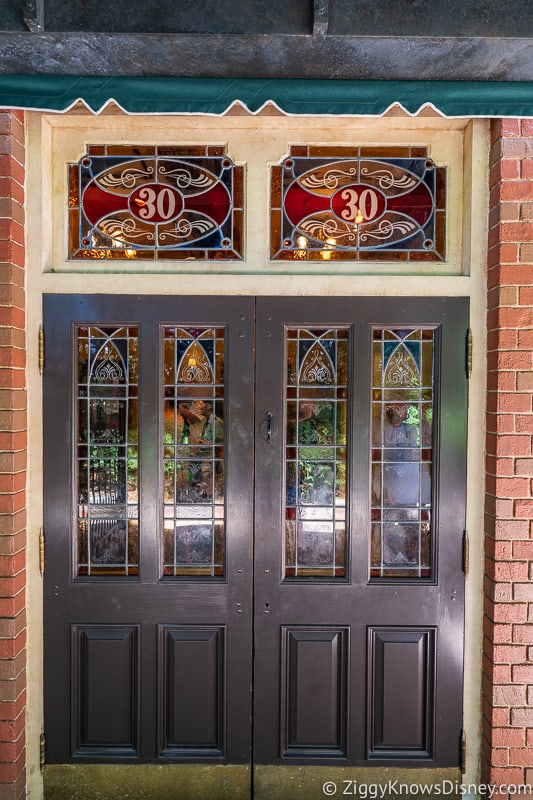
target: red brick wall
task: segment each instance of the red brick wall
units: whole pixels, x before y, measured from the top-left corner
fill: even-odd
[[[26,671],[25,558],[26,526],[25,509],[26,426],[24,242],[24,118],[22,112],[0,112],[0,797],[4,800],[18,800],[25,796],[25,739]]]
[[[532,401],[533,381],[533,133],[533,120],[502,120],[493,122],[491,156],[488,273],[488,382],[486,464],[487,482],[485,512],[485,574],[483,701],[483,780],[493,784],[533,784],[533,452],[532,447],[533,425]]]

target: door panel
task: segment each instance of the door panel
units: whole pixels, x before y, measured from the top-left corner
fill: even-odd
[[[467,326],[467,301],[454,299],[332,298],[257,300],[256,528],[255,570],[254,757],[257,764],[457,766],[462,714],[463,573],[466,389],[464,369],[464,338]],[[347,397],[346,480],[338,478],[345,443],[323,429],[325,402],[341,407]],[[347,379],[339,352],[330,347],[331,333],[348,331]],[[315,501],[307,489],[309,467],[320,478],[331,488]],[[342,535],[346,509],[346,569]],[[315,418],[310,447],[308,438],[310,413]],[[295,528],[296,547],[285,533]],[[293,339],[299,339],[299,356],[294,355]],[[296,440],[292,429],[294,416],[298,416]],[[272,433],[265,437],[265,419]]]
[[[253,300],[223,299],[75,296],[46,296],[44,314],[47,343],[47,365],[44,378],[45,408],[45,519],[47,562],[45,577],[45,642],[47,761],[55,764],[83,760],[104,762],[185,760],[205,762],[250,763],[252,541],[253,385]],[[203,422],[199,411],[210,405],[218,416],[224,401],[224,430],[209,437],[207,418],[201,432],[193,435],[193,426]],[[216,471],[225,468],[224,499],[213,498]],[[168,549],[163,531],[168,519],[176,530],[176,546]],[[210,381],[199,356],[206,354],[217,374]],[[197,477],[185,485],[177,471],[180,464]],[[225,548],[216,545],[216,531],[224,524]],[[132,380],[124,382],[128,361],[135,360]],[[167,475],[171,470],[176,489],[169,497]],[[169,405],[175,417],[173,430],[167,431]],[[189,417],[187,438],[177,427]],[[194,381],[194,367],[203,370],[201,382]],[[183,410],[176,399],[183,387]],[[72,684],[71,702],[64,688]]]
[[[433,727],[435,668],[435,629],[419,630],[399,627],[387,629],[368,628],[368,636],[369,727],[368,732],[370,757],[386,758],[392,755],[407,754],[424,758],[430,757],[433,740]]]
[[[239,298],[62,296],[46,296],[44,306],[47,358],[44,382],[45,410],[45,715],[48,763],[257,764],[255,794],[269,796],[263,767],[323,767],[457,767],[462,713],[463,576],[462,546],[465,512],[466,385],[463,353],[469,303],[458,298]]]

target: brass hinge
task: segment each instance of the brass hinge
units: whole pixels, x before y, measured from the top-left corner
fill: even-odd
[[[44,573],[45,565],[45,537],[43,528],[41,526],[39,533],[39,566],[41,577]]]
[[[44,330],[42,324],[39,326],[38,339],[38,360],[39,372],[41,375],[43,374],[45,358],[45,341]]]
[[[42,775],[45,766],[46,750],[46,745],[45,734],[43,729],[40,734],[40,770]]]
[[[462,557],[463,565],[463,571],[466,577],[468,576],[469,566],[469,541],[468,532],[465,530],[463,533],[463,553]]]
[[[473,338],[472,331],[469,327],[466,334],[466,346],[465,350],[466,370],[467,378],[471,377],[472,370],[473,354]]]
[[[466,735],[464,729],[462,729],[460,739],[460,770],[462,775],[464,775],[466,771]]]

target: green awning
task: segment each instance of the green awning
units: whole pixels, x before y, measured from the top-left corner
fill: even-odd
[[[141,77],[89,77],[37,75],[0,75],[0,107],[64,112],[81,100],[96,114],[112,101],[130,114],[222,114],[238,100],[254,114],[270,101],[287,114],[320,114],[380,116],[395,104],[400,104],[409,114],[416,114],[422,107],[430,105],[447,117],[533,117],[533,82],[403,81],[255,79]]]

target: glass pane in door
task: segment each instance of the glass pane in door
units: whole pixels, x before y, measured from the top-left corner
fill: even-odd
[[[375,329],[373,335],[372,442],[372,508],[370,577],[375,578],[432,578],[432,488],[434,369],[434,329]]]
[[[316,577],[341,578],[346,577],[346,439],[348,388],[348,356],[349,332],[347,328],[291,328],[286,331],[286,453],[285,555],[284,578]]]
[[[139,574],[138,543],[139,539],[138,484],[138,329],[134,327],[96,326],[78,326],[77,331],[77,441],[76,475],[78,501],[77,516],[77,576],[130,576]]]
[[[223,577],[225,569],[225,485],[224,462],[224,386],[225,329],[212,327],[191,328],[167,326],[163,328],[164,344],[164,430],[163,434],[164,516],[163,575],[169,577]]]

